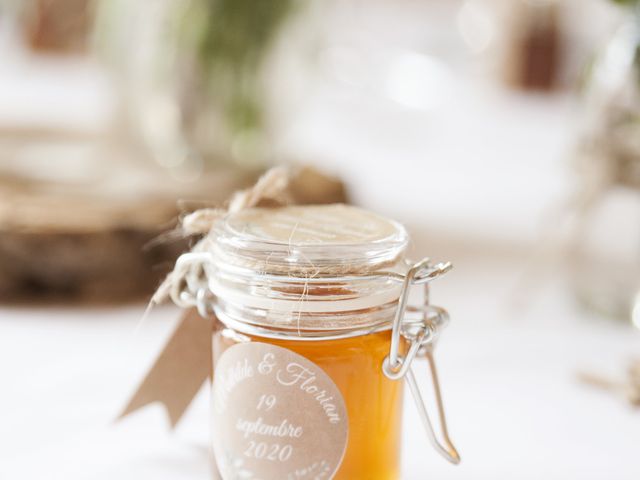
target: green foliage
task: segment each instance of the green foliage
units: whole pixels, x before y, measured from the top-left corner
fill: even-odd
[[[216,97],[216,101],[222,101],[231,129],[237,132],[259,128],[262,121],[262,106],[259,75],[260,68],[281,28],[299,2],[295,0],[192,0],[185,3],[180,28],[182,37],[197,53],[197,59],[208,88]]]
[[[618,5],[632,6],[636,6],[640,5],[640,0],[611,0],[615,3],[620,4]]]

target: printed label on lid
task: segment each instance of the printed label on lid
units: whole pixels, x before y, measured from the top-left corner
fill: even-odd
[[[293,206],[274,209],[248,209],[233,215],[226,224],[242,236],[249,236],[259,240],[298,245],[331,245],[362,244],[385,240],[404,235],[403,229],[396,223],[368,211],[340,204],[334,205],[310,206]]]
[[[348,418],[344,401],[338,388],[322,369],[307,359],[289,350],[269,344],[251,342],[232,346],[218,359],[215,370],[212,398],[213,406],[213,438],[215,458],[223,479],[283,480],[332,479],[343,459],[348,437]]]

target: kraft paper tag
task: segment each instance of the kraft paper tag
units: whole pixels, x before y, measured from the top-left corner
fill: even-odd
[[[176,426],[202,385],[212,374],[212,364],[211,337],[215,320],[212,316],[205,319],[198,314],[196,309],[191,309],[184,313],[179,324],[152,367],[119,417],[122,418],[139,409],[154,402],[160,402],[166,408],[172,428]]]

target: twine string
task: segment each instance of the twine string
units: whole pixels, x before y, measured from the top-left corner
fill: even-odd
[[[211,233],[216,223],[229,214],[238,212],[245,209],[254,207],[264,200],[271,200],[281,204],[289,203],[289,199],[286,192],[290,179],[290,171],[285,167],[274,167],[263,174],[253,187],[235,193],[232,197],[227,208],[210,208],[197,210],[183,217],[180,221],[179,230],[184,237],[195,236],[203,236],[190,251],[195,252],[202,252],[208,249],[213,240]],[[185,285],[195,284],[201,281],[204,274],[202,264],[193,263],[177,263],[173,270],[165,278],[151,298],[150,305],[160,304],[170,298],[177,306],[188,307],[180,296]]]

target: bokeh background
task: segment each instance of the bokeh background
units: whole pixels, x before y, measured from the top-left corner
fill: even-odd
[[[404,222],[412,234],[412,254],[453,261],[455,269],[433,287],[433,302],[450,310],[453,321],[436,350],[451,432],[464,460],[458,468],[447,465],[428,445],[409,399],[406,405],[403,478],[638,479],[640,434],[640,159],[640,4],[631,0],[0,0],[0,479],[209,479],[207,392],[203,390],[176,432],[170,432],[162,409],[153,405],[119,423],[113,420],[175,325],[178,309],[159,306],[140,324],[149,296],[187,242],[167,233],[183,214],[199,207],[222,205],[235,190],[246,187],[271,165],[291,165],[296,200],[302,203],[351,202]]]

